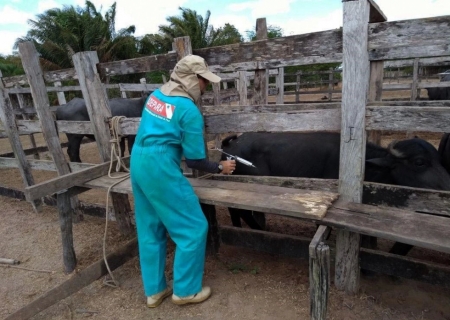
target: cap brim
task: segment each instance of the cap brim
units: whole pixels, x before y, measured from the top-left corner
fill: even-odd
[[[218,76],[209,71],[199,74],[202,77],[213,83],[219,83],[221,80],[222,79]]]

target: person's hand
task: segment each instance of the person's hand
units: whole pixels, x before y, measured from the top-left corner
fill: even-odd
[[[222,164],[223,168],[222,172],[220,173],[225,174],[232,174],[236,167],[236,161],[234,160],[228,160],[224,161],[221,161],[218,163]]]

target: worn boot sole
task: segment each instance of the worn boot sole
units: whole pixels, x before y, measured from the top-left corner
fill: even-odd
[[[152,304],[147,304],[147,307],[152,308],[158,307],[163,301],[166,298],[171,295],[173,291],[171,290],[170,290],[162,296],[154,303]]]
[[[172,303],[176,304],[177,305],[182,305],[191,304],[200,303],[208,299],[211,295],[212,294],[210,294],[200,298],[186,299],[176,300],[172,299]]]

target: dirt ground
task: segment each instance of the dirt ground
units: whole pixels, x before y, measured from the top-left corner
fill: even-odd
[[[76,293],[36,315],[31,319],[174,319],[178,320],[189,319],[309,319],[308,261],[258,253],[252,250],[222,245],[218,257],[207,257],[204,282],[213,288],[213,296],[203,304],[182,307],[174,305],[168,299],[156,309],[147,309],[141,283],[139,260],[135,257],[113,272],[120,285],[119,289],[104,285],[104,279],[98,280]],[[61,242],[57,208],[45,205],[42,213],[35,213],[27,202],[0,196],[0,257],[20,260],[22,269],[0,266],[0,318],[2,319],[68,279],[77,275],[65,275],[63,271]],[[362,277],[360,293],[355,296],[348,296],[332,287],[329,299],[328,319],[428,319],[439,320],[450,319],[450,290],[420,282],[378,275],[370,278]],[[102,258],[102,242],[105,224],[104,219],[85,216],[84,221],[74,224],[74,240],[78,263],[77,270],[81,270]],[[310,237],[314,234],[315,226],[297,220],[268,215],[268,229],[275,232]],[[409,255],[429,261],[450,265],[450,255],[423,249],[414,248]],[[112,252],[130,239],[120,235],[115,222],[109,222],[107,236],[107,253]],[[23,189],[22,181],[17,169],[0,169],[0,185]],[[84,162],[96,163],[100,161],[95,143],[82,144],[81,157]],[[105,204],[106,191],[92,190],[79,196],[80,200],[85,202]],[[36,182],[45,181],[56,175],[50,172],[32,171]],[[218,220],[221,225],[231,225],[225,208],[218,208]],[[169,243],[166,276],[170,279],[174,245]],[[10,148],[6,139],[0,139],[0,153],[8,152]],[[403,138],[403,134],[384,136],[383,144],[387,144],[390,140]],[[437,146],[439,135],[428,134],[424,136]],[[387,250],[393,244],[388,241],[380,241],[380,250]],[[27,146],[27,137],[22,137],[25,149]],[[41,154],[41,159],[50,159],[47,154]],[[42,136],[36,139],[42,145]]]

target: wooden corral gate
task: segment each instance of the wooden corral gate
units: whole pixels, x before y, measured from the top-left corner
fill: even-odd
[[[207,133],[215,135],[232,132],[272,131],[341,131],[340,181],[328,180],[272,177],[214,176],[208,180],[191,179],[210,224],[208,250],[216,252],[220,243],[248,246],[268,252],[310,258],[311,319],[325,319],[330,278],[330,248],[326,239],[332,228],[337,230],[334,285],[340,290],[355,294],[359,287],[360,263],[366,269],[450,286],[450,268],[417,260],[360,248],[360,233],[444,252],[450,253],[450,211],[448,204],[450,193],[369,183],[363,183],[365,149],[367,136],[376,141],[379,131],[409,131],[450,132],[450,102],[406,102],[384,103],[380,101],[384,60],[450,56],[450,29],[441,27],[450,23],[450,16],[394,22],[388,22],[373,0],[343,0],[344,25],[343,29],[265,40],[265,20],[257,19],[258,42],[194,50],[194,54],[202,55],[215,72],[240,72],[240,106],[219,106],[220,86],[214,86],[214,105],[202,107]],[[110,133],[107,121],[111,116],[99,73],[106,76],[144,72],[161,69],[171,70],[178,59],[192,51],[188,37],[175,39],[176,52],[130,60],[99,64],[95,52],[76,53],[73,58],[77,77],[92,120],[85,123],[56,122],[58,131],[74,133],[86,132],[94,133],[104,163],[76,171],[64,159],[50,111],[44,81],[35,49],[30,43],[22,43],[19,47],[40,122],[25,120],[14,122],[7,89],[0,89],[1,118],[10,140],[26,185],[25,196],[38,209],[42,197],[56,192],[63,234],[64,260],[67,272],[73,270],[76,260],[72,245],[71,220],[77,194],[92,188],[108,188],[114,181],[108,178]],[[343,103],[275,105],[267,105],[268,70],[286,66],[343,62]],[[273,213],[311,221],[320,225],[313,240],[216,225],[214,204]],[[18,141],[18,134],[43,132],[60,177],[35,185],[30,180],[30,166]],[[124,232],[130,232],[130,208],[126,195],[131,192],[129,180],[113,187],[115,216]],[[7,319],[27,318],[55,301],[40,299],[12,315]],[[254,71],[255,85],[251,104],[247,101],[245,72]],[[121,122],[122,134],[135,134],[140,119],[126,119]],[[93,281],[105,270],[100,263],[97,270],[89,275]],[[394,205],[401,208],[384,208],[373,204]],[[59,298],[72,293],[59,289]]]

